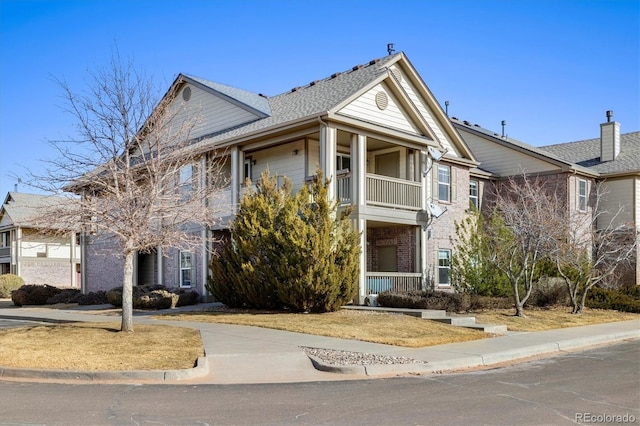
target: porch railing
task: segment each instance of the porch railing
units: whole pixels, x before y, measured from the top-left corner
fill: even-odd
[[[11,247],[0,247],[0,257],[9,257],[11,253]]]
[[[421,209],[421,183],[390,177],[372,174],[366,174],[366,200],[368,204],[386,207],[397,208],[416,211]],[[337,190],[340,203],[351,203],[352,198],[351,189],[351,174],[345,174],[337,177]]]
[[[420,273],[383,272],[366,272],[366,278],[367,294],[374,294],[390,290],[397,291],[422,290],[422,274]]]

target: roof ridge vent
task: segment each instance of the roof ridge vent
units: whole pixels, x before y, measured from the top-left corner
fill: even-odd
[[[357,65],[353,67],[352,70],[353,71],[355,71],[362,68],[364,66],[362,65]]]

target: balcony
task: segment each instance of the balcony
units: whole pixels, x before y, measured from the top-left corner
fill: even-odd
[[[418,273],[384,272],[366,272],[367,294],[376,294],[385,291],[393,291],[402,292],[412,290],[423,290],[422,279],[422,274]]]
[[[0,247],[0,258],[6,257],[10,257],[11,251],[11,247]]]
[[[368,205],[416,211],[420,210],[422,206],[421,193],[421,183],[412,181],[373,174],[366,174],[366,201]],[[352,202],[351,191],[351,173],[337,176],[337,186],[338,198],[342,204],[349,204]]]

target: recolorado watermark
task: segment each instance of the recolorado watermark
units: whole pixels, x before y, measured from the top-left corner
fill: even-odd
[[[586,412],[582,413],[575,413],[575,422],[585,424],[600,424],[604,423],[611,424],[629,424],[636,423],[637,418],[633,415],[628,413],[626,414],[616,414],[594,413],[589,413]]]

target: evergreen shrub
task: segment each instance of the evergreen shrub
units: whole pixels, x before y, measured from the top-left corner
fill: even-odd
[[[585,304],[587,307],[599,309],[608,309],[634,313],[640,313],[640,286],[626,287],[612,290],[601,288],[596,286],[589,290]]]
[[[260,309],[283,309],[299,312],[323,312],[334,311],[353,299],[356,293],[359,270],[359,234],[352,229],[349,217],[350,209],[337,213],[337,205],[328,199],[327,188],[329,183],[319,171],[317,178],[292,196],[290,181],[286,180],[284,185],[279,187],[277,177],[271,177],[267,170],[256,184],[256,190],[246,192],[230,230],[232,236],[220,255],[213,257],[210,265],[213,277],[208,284],[208,288],[217,299],[231,307],[244,307]]]
[[[16,306],[33,305],[43,305],[47,304],[47,300],[62,291],[60,288],[44,284],[46,285],[24,285],[11,293],[11,299]]]

